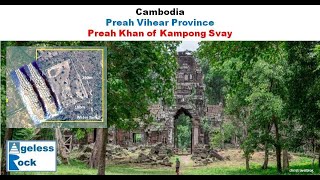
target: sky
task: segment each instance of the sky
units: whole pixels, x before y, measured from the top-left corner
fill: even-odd
[[[179,46],[177,49],[177,51],[183,51],[187,50],[194,51],[198,48],[198,41],[183,41]]]

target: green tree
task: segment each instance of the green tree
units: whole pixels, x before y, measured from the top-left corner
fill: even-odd
[[[117,42],[106,42],[108,62],[107,63],[107,103],[108,127],[113,126],[126,130],[135,129],[139,127],[141,123],[151,123],[151,118],[147,116],[148,112],[148,107],[153,103],[161,101],[167,104],[173,103],[173,95],[175,84],[175,74],[177,66],[176,57],[176,48],[180,42],[165,42],[161,41],[157,42],[146,41],[142,42],[130,42],[121,41]],[[93,152],[92,158],[96,163],[89,162],[94,166],[98,166],[98,174],[104,174],[105,156],[105,148],[107,141],[107,129],[102,129],[97,131],[97,141],[95,144],[96,148],[101,150],[97,152]]]
[[[265,160],[263,168],[267,168],[268,152],[268,146],[270,142],[276,147],[277,167],[279,172],[281,172],[281,144],[282,146],[280,130],[282,127],[282,123],[285,119],[284,114],[284,107],[287,100],[287,95],[286,80],[290,72],[287,68],[287,61],[286,54],[284,50],[284,43],[278,43],[278,52],[273,53],[272,58],[261,59],[257,61],[250,72],[248,72],[245,78],[246,83],[251,87],[252,93],[247,97],[247,101],[249,101],[250,107],[250,122],[258,135],[258,139],[265,144]],[[270,134],[271,127],[273,124],[275,128],[275,137],[273,138]]]
[[[260,142],[265,142],[272,137],[269,134],[270,125],[274,124],[276,137],[272,138],[273,144],[276,148],[278,172],[281,172],[281,136],[280,132],[281,126],[285,94],[284,80],[288,74],[285,68],[287,59],[284,42],[202,42],[197,53],[200,59],[207,59],[210,61],[211,71],[215,71],[223,76],[224,86],[225,105],[227,113],[234,115],[242,126],[243,130],[242,147],[245,153],[247,168],[249,161],[250,155]],[[271,72],[278,69],[278,72],[273,73]]]
[[[320,116],[319,101],[320,97],[319,93],[320,89],[320,53],[319,42],[288,42],[287,49],[289,57],[289,67],[293,73],[288,84],[289,94],[290,98],[287,106],[288,118],[293,122],[289,124],[288,142],[291,149],[295,150],[299,147],[305,144],[311,144],[312,147],[320,146],[317,140],[320,138],[319,134],[320,124]]]
[[[204,75],[204,84],[206,85],[205,92],[206,100],[208,104],[218,104],[222,102],[224,102],[223,89],[224,84],[223,77],[220,72],[213,70],[215,69],[210,68],[210,62],[208,59],[204,59],[199,62],[203,73]]]
[[[176,57],[176,48],[179,43],[175,42],[122,42],[107,42],[108,54],[108,62],[107,66],[108,74],[108,85],[107,83],[108,95],[107,97],[108,101],[108,126],[116,125],[117,128],[126,129],[133,129],[139,126],[140,121],[147,121],[151,119],[142,118],[148,113],[148,108],[150,104],[157,102],[161,100],[165,103],[172,103],[175,84],[175,74],[177,66]],[[138,121],[133,118],[141,118]]]
[[[222,125],[222,127],[218,129],[210,128],[213,129],[214,129],[212,133],[211,131],[211,146],[217,148],[217,147],[224,148],[224,143],[226,142],[230,142],[232,137],[234,137],[236,132],[235,126],[234,126],[232,122],[224,122]]]

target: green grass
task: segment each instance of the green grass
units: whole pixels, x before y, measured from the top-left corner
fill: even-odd
[[[183,174],[188,175],[276,175],[278,174],[275,166],[272,166],[265,170],[262,170],[260,165],[255,164],[250,166],[250,170],[248,172],[245,168],[241,167],[240,168],[232,167],[225,167],[211,168],[209,167],[186,170]],[[315,168],[313,173],[307,172],[299,172],[301,173],[295,172],[284,172],[281,174],[286,175],[290,175],[303,174],[307,175],[314,174],[320,174],[319,169]],[[312,165],[297,165],[295,166],[291,166],[291,169],[312,169]]]
[[[79,174],[88,175],[93,175],[97,174],[97,170],[95,169],[87,168],[89,167],[85,164],[81,162],[77,161],[71,161],[70,165],[58,165],[57,167],[57,171],[55,172],[14,172],[10,174],[27,175],[81,175]]]
[[[222,165],[217,167],[213,166],[195,167],[190,166],[181,168],[181,174],[186,175],[274,175],[278,174],[274,163],[270,163],[270,168],[266,170],[261,170],[261,164],[255,163],[254,162],[250,164],[250,170],[246,172],[245,167],[240,167],[232,165]],[[106,172],[107,175],[175,175],[175,167],[145,167],[134,164],[131,165],[107,165]],[[28,175],[96,175],[98,170],[89,168],[86,164],[78,161],[71,161],[71,165],[58,165],[57,172],[15,172],[11,174]],[[312,169],[311,161],[310,158],[303,157],[299,157],[298,159],[290,163],[290,169]],[[315,169],[313,173],[307,172],[286,172],[281,174],[287,174],[291,175],[296,174],[320,174],[317,164]],[[172,161],[176,158],[174,157],[170,160]]]
[[[107,175],[175,175],[175,169],[173,168],[160,167],[156,168],[149,168],[147,169],[142,167],[138,167],[133,165],[119,165],[115,166],[113,165],[107,167],[106,172]]]

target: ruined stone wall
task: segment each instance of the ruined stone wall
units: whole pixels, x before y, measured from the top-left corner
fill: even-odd
[[[178,61],[179,67],[177,71],[177,87],[175,93],[176,107],[172,108],[171,113],[176,113],[180,108],[184,108],[188,110],[193,116],[200,116],[200,117],[204,115],[204,93],[203,74],[198,64],[195,59],[190,52],[179,52],[178,57]]]
[[[155,105],[151,107],[151,113],[153,113],[156,118],[158,122],[163,122],[164,126],[163,129],[167,134],[167,143],[174,146],[174,137],[175,127],[176,121],[180,115],[184,113],[189,116],[192,120],[192,139],[193,145],[203,141],[203,133],[200,126],[200,118],[205,115],[204,89],[203,78],[203,74],[200,67],[191,53],[192,52],[179,52],[177,61],[178,67],[176,74],[177,85],[175,92],[175,104],[171,107],[167,107],[160,104]]]
[[[176,120],[182,113],[184,113],[192,118],[192,145],[193,147],[199,143],[203,144],[208,141],[208,137],[205,137],[205,133],[201,127],[200,120],[202,117],[207,116],[215,121],[221,119],[222,110],[222,106],[210,106],[205,105],[204,92],[205,87],[203,81],[204,76],[198,63],[191,53],[191,52],[186,51],[184,52],[179,52],[177,60],[178,66],[176,74],[177,85],[174,96],[175,96],[175,103],[173,106],[169,107],[160,103],[152,105],[149,109],[151,114],[155,117],[155,121],[159,124],[157,126],[153,125],[150,125],[146,128],[139,131],[143,136],[143,143],[148,144],[154,144],[158,142],[161,142],[170,146],[174,146],[174,131]],[[130,140],[130,133],[115,130],[112,136],[117,141],[113,140],[117,144],[132,144],[123,142],[128,140],[132,141],[132,137]]]

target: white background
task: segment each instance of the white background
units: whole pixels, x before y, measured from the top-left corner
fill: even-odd
[[[274,40],[320,40],[320,6],[295,6],[291,5],[283,6],[260,6],[252,5],[224,6],[220,5],[206,6],[123,6],[85,6],[81,5],[67,6],[31,6],[0,6],[0,40],[4,41],[9,40],[29,41],[42,40],[91,40],[89,41],[102,40],[179,40],[193,41],[206,40]],[[230,39],[224,38],[217,38],[207,37],[206,39],[196,38],[186,38],[186,39],[175,37],[172,38],[156,37],[88,37],[87,33],[88,29],[93,29],[97,31],[106,31],[112,29],[117,31],[119,27],[111,27],[107,27],[105,22],[107,18],[111,18],[115,20],[124,20],[142,18],[148,18],[151,20],[171,20],[173,17],[181,20],[212,20],[216,23],[212,28],[217,31],[232,31],[233,35]],[[141,8],[147,10],[155,10],[159,8],[163,10],[170,10],[177,7],[180,10],[184,10],[185,15],[179,16],[140,16],[136,15],[136,8]],[[159,27],[162,29],[185,31],[208,31],[209,27]],[[153,27],[140,27],[135,24],[135,27],[120,27],[135,31],[150,31],[157,28]]]
[[[50,152],[35,152],[35,151],[23,153],[16,154],[14,154],[19,156],[20,158],[19,159],[14,161],[18,167],[20,169],[17,171],[56,171],[56,142],[54,141],[6,141],[8,146],[9,142],[20,142],[20,148],[21,150],[21,146],[31,146],[33,147],[35,143],[37,147],[38,146],[52,146],[54,147],[54,151]],[[36,166],[19,166],[17,165],[17,161],[24,160],[22,161],[29,160],[32,159],[36,161]],[[9,159],[8,154],[7,152],[7,159]],[[7,145],[7,151],[9,148]]]

